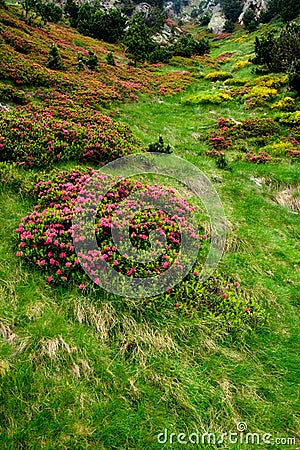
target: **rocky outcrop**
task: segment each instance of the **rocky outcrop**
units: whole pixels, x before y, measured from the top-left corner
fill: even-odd
[[[175,27],[171,26],[167,23],[165,23],[163,30],[159,33],[153,36],[153,38],[158,44],[163,45],[169,44],[171,42],[175,41],[182,35],[182,31],[179,27]]]
[[[239,23],[243,23],[243,16],[245,12],[249,9],[251,9],[254,13],[256,17],[257,18],[258,18],[262,10],[265,10],[267,6],[267,0],[246,0],[244,4],[243,10],[238,20]]]
[[[220,4],[218,4],[212,8],[212,16],[210,21],[208,25],[208,29],[211,29],[213,33],[218,34],[222,33],[226,18],[223,12],[222,8]]]

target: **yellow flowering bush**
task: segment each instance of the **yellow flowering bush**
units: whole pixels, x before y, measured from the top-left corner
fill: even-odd
[[[271,88],[276,88],[276,89],[287,84],[288,80],[288,76],[284,74],[281,74],[277,75],[266,75],[259,77],[255,80],[255,84],[259,86],[265,86]]]
[[[232,78],[232,75],[226,72],[219,72],[215,71],[217,72],[212,72],[206,75],[205,78],[206,79],[212,81],[222,81],[227,79]]]
[[[251,62],[246,60],[247,61],[239,61],[233,65],[232,70],[233,71],[237,71],[241,70],[246,67],[252,64]]]
[[[272,99],[278,95],[278,93],[277,89],[271,88],[264,86],[255,86],[251,89],[250,93],[245,95],[247,105],[250,106],[259,106],[267,102]]]
[[[200,93],[191,95],[185,98],[184,103],[187,104],[206,104],[210,103],[215,104],[220,104],[224,102],[229,101],[231,100],[231,96],[225,93],[220,92],[215,94],[210,92],[203,92],[205,93]]]
[[[280,113],[280,115],[276,118],[279,123],[284,124],[290,126],[296,126],[300,125],[300,111],[298,110],[294,112],[286,112]]]
[[[295,104],[295,100],[291,97],[287,97],[289,96],[285,97],[280,100],[272,105],[271,104],[271,109],[275,109],[281,111],[289,111],[293,109]]]
[[[281,157],[285,156],[294,148],[293,144],[289,141],[285,141],[287,142],[276,142],[272,144],[265,146],[260,150],[264,151],[269,154],[276,157]]]

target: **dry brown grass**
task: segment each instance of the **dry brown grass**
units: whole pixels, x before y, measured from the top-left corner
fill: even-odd
[[[287,207],[293,211],[297,211],[296,212],[300,211],[300,185],[298,185],[298,186],[290,188],[285,189],[280,192],[276,195],[276,201],[281,205]]]

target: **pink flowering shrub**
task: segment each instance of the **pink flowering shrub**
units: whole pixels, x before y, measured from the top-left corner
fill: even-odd
[[[87,112],[79,108],[69,114],[67,121],[65,115],[60,117],[58,109],[41,109],[29,105],[23,109],[3,112],[0,118],[0,161],[15,161],[30,167],[50,167],[57,161],[92,161],[96,163],[104,163],[131,153],[141,151],[141,147],[127,126],[115,122],[111,119],[97,111]]]
[[[8,44],[18,52],[20,53],[27,54],[31,51],[33,47],[33,43],[30,41],[26,40],[22,37],[16,35],[17,33],[15,29],[13,33],[9,31],[3,31],[1,34],[4,41],[4,42]]]
[[[224,63],[229,61],[234,55],[234,53],[230,52],[226,52],[222,53],[216,57],[216,60],[220,63]]]
[[[95,230],[99,248],[99,253],[89,255],[87,263],[91,271],[96,267],[99,257],[104,259],[118,271],[124,274],[136,276],[152,276],[165,270],[172,264],[176,263],[180,247],[180,230],[175,218],[180,215],[184,217],[192,214],[193,208],[185,201],[176,196],[174,191],[157,186],[145,186],[138,182],[122,181],[101,200],[96,217]],[[83,171],[60,172],[56,171],[42,176],[37,175],[32,193],[39,201],[32,213],[23,218],[17,230],[20,240],[18,255],[23,257],[29,262],[43,269],[51,278],[51,282],[59,282],[73,280],[79,283],[85,276],[74,250],[73,240],[72,219],[73,212],[78,213],[77,197],[82,187],[94,172],[91,168]],[[174,203],[174,217],[160,209],[154,207],[148,207],[141,211],[137,211],[134,217],[125,218],[126,225],[129,230],[131,245],[136,249],[146,250],[150,248],[149,233],[155,230],[166,237],[166,252],[159,259],[149,263],[136,265],[126,254],[119,254],[112,238],[111,229],[118,224],[117,217],[120,213],[120,203],[123,199],[122,211],[132,211],[141,205],[128,198],[126,202],[126,197],[131,193],[137,191],[155,203],[160,200]],[[189,232],[190,226],[187,219],[181,218],[181,225]],[[197,236],[191,234],[191,238],[195,240]]]
[[[273,118],[260,118],[246,119],[240,122],[236,122],[230,119],[218,118],[217,128],[224,131],[229,135],[236,138],[241,138],[263,136],[270,136],[276,133],[280,133],[280,126],[274,122]]]
[[[206,154],[217,158],[221,155],[223,155],[229,150],[233,150],[238,153],[237,158],[243,160],[254,163],[259,163],[278,162],[281,158],[292,159],[297,159],[299,142],[291,137],[288,144],[284,146],[280,143],[279,139],[282,132],[281,126],[270,118],[258,118],[248,119],[238,122],[231,119],[219,118],[215,129],[211,130],[207,140],[208,143],[211,148]],[[279,154],[278,150],[279,147],[284,149]]]
[[[74,43],[78,40],[77,32],[71,28],[52,25],[50,29],[34,28],[29,26],[19,19],[18,14],[12,9],[6,13],[1,10],[0,21],[0,78],[11,81],[18,86],[30,86],[33,92],[36,88],[50,88],[59,93],[67,95],[74,103],[85,107],[98,109],[104,105],[109,105],[111,101],[128,99],[135,101],[140,93],[171,95],[182,90],[192,82],[193,77],[191,73],[180,70],[168,73],[152,73],[152,67],[140,69],[128,66],[125,56],[119,50],[116,56],[120,57],[123,61],[115,66],[109,66],[105,61],[105,57],[110,48],[109,44],[105,44],[85,36],[80,37],[81,44]],[[92,71],[86,68],[83,73],[77,71],[77,53],[87,55],[87,49],[91,50],[97,55],[99,62],[97,71]],[[59,73],[53,71],[47,68],[47,63],[49,48],[53,43],[57,44],[66,69]],[[52,99],[51,92],[48,92],[49,98]]]
[[[211,131],[209,139],[209,142],[213,148],[212,150],[214,151],[218,151],[226,149],[230,147],[232,143],[232,140],[227,137],[227,136],[223,134],[219,134],[218,132]]]
[[[245,154],[245,159],[250,162],[260,164],[264,164],[273,160],[273,157],[266,152],[265,151],[261,151],[257,153],[259,154],[255,154],[249,153]]]
[[[102,198],[97,210],[95,225],[95,231],[98,247],[97,252],[89,251],[83,258],[75,253],[73,238],[74,232],[72,221],[73,213],[80,213],[81,202],[77,201],[83,185],[95,172],[92,168],[67,171],[54,170],[47,174],[34,176],[25,192],[37,199],[37,204],[29,215],[23,218],[17,229],[20,241],[15,255],[44,273],[46,279],[50,285],[62,284],[66,286],[75,284],[82,292],[94,285],[81,267],[79,256],[87,273],[94,275],[95,283],[100,284],[102,279],[95,277],[95,271],[101,269],[105,278],[106,267],[101,264],[102,260],[119,272],[131,278],[140,277],[152,277],[161,274],[174,264],[181,270],[179,261],[180,239],[180,231],[176,217],[180,219],[180,225],[190,236],[195,245],[199,246],[199,260],[194,268],[179,284],[153,299],[142,301],[147,310],[155,301],[156,308],[174,308],[181,314],[196,314],[207,315],[227,329],[238,327],[246,323],[250,325],[262,325],[267,317],[264,309],[255,301],[244,297],[239,288],[239,282],[228,283],[218,272],[204,282],[199,281],[199,274],[208,250],[209,240],[205,234],[199,239],[190,226],[189,219],[193,213],[193,208],[184,200],[178,197],[172,189],[166,189],[159,186],[148,186],[129,180],[122,180],[116,185],[104,175],[98,176],[98,182],[107,181],[112,187]],[[149,236],[153,230],[165,236],[163,252],[154,261],[136,262],[129,258],[126,249],[121,254],[112,239],[112,229],[117,226],[116,219],[121,212],[130,213],[124,217],[126,227],[129,231],[130,247],[137,250],[149,250],[150,246]],[[174,216],[156,207],[151,207],[147,201],[152,198],[155,205],[160,199],[174,206]],[[134,199],[134,193],[139,195],[139,206]],[[148,207],[141,208],[143,196]],[[134,211],[134,218],[129,214]],[[92,193],[90,201],[94,201]]]

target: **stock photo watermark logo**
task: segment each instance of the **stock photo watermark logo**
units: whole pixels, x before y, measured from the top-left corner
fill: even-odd
[[[189,434],[181,432],[175,433],[166,429],[157,435],[157,442],[160,444],[177,444],[186,445],[188,444],[197,445],[201,444],[206,445],[239,444],[248,445],[261,445],[292,446],[296,445],[296,437],[276,437],[269,433],[247,432],[247,424],[244,422],[237,423],[235,431],[219,432],[207,432],[203,433],[193,432]]]
[[[180,282],[193,268],[197,260],[202,240],[207,238],[200,235],[195,209],[172,188],[143,182],[146,176],[167,177],[183,187],[191,196],[202,204],[210,221],[210,247],[198,281],[205,281],[216,269],[224,251],[226,236],[226,221],[222,204],[217,193],[209,179],[202,171],[192,164],[178,157],[161,153],[148,153],[127,156],[111,162],[95,173],[88,179],[78,196],[72,220],[72,233],[74,246],[80,263],[86,273],[95,283],[111,293],[131,298],[152,297],[168,291]],[[108,243],[109,255],[99,246],[99,241]],[[105,203],[106,216],[100,214]],[[139,181],[130,181],[139,176]]]

